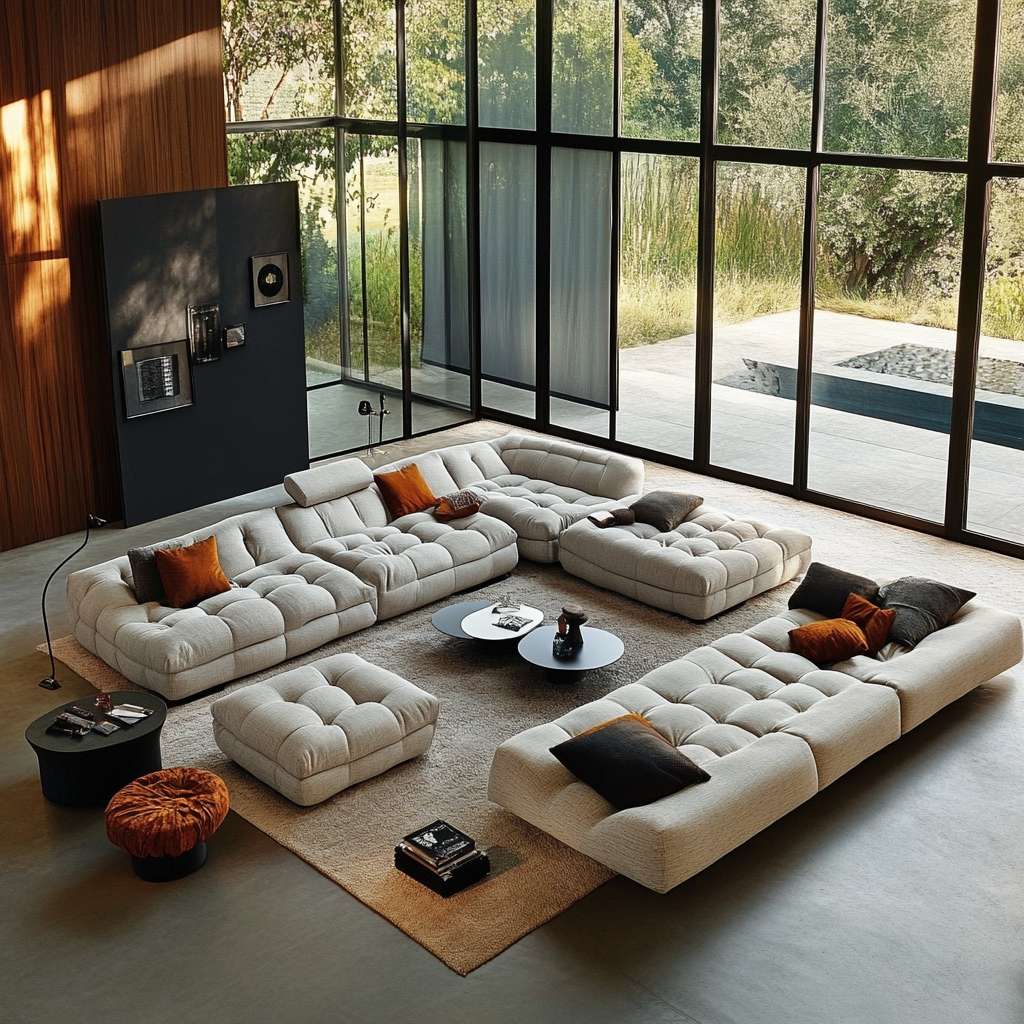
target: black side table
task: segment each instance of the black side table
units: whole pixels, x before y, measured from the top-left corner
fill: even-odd
[[[130,703],[153,709],[153,714],[131,726],[121,728],[108,736],[93,732],[79,738],[46,732],[48,728],[62,711],[70,711],[74,704],[92,710],[97,721],[103,720],[102,714],[95,709],[91,697],[83,697],[55,708],[34,721],[26,730],[26,739],[37,754],[43,796],[55,803],[70,806],[91,806],[105,804],[118,789],[138,777],[161,768],[160,733],[168,712],[165,703],[154,694],[135,691],[121,691],[110,694],[114,704]]]

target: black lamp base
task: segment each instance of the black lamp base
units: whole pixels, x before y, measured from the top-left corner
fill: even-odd
[[[45,678],[38,683],[39,687],[49,690],[56,690],[61,688],[61,684],[52,676]]]

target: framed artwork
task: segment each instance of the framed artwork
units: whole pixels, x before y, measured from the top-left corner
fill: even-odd
[[[193,405],[192,379],[188,340],[183,340],[122,350],[119,354],[124,398],[126,420]]]
[[[253,307],[258,308],[290,302],[289,256],[287,252],[250,257]]]

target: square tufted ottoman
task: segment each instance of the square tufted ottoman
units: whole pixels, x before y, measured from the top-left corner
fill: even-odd
[[[211,707],[216,743],[228,757],[296,804],[307,806],[319,803],[343,790],[426,752],[431,744],[440,707],[437,698],[395,674],[378,667],[353,654],[345,653],[325,658],[234,691],[216,701]]]
[[[644,603],[697,620],[706,619],[797,576],[809,566],[812,538],[797,529],[778,527],[700,506],[674,531],[663,533],[646,524],[601,529],[586,519],[572,525],[561,536],[559,554],[561,565],[571,574]]]

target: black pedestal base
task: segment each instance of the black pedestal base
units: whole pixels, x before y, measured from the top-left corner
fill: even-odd
[[[168,857],[132,858],[133,868],[140,879],[152,882],[161,882],[172,881],[187,876],[202,867],[207,858],[207,843],[201,842],[190,850],[177,857]]]

